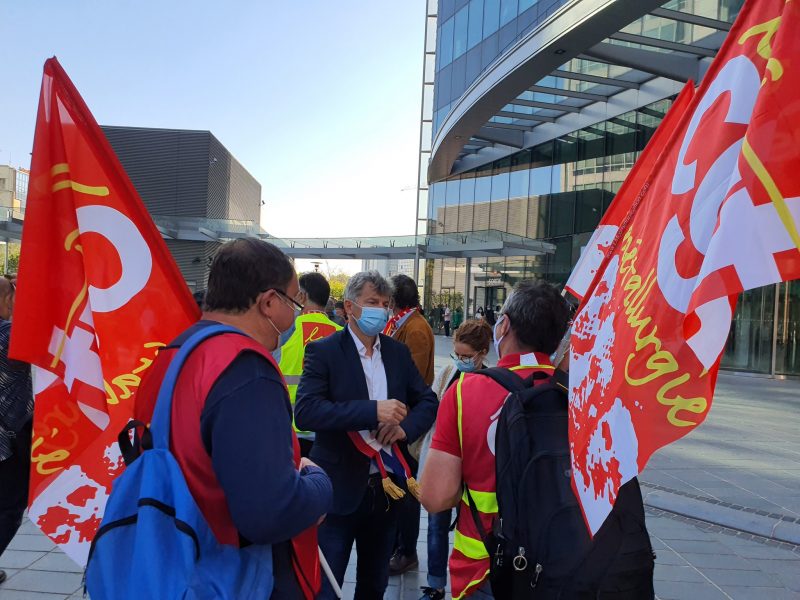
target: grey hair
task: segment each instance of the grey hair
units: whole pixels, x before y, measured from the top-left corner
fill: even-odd
[[[392,292],[391,284],[377,271],[371,270],[357,273],[350,277],[345,288],[344,295],[344,299],[355,302],[362,292],[365,285],[369,283],[373,285],[380,296],[391,296]]]

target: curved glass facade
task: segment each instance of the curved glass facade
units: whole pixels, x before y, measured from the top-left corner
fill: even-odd
[[[549,242],[556,246],[555,254],[548,256],[487,259],[471,264],[470,303],[466,311],[472,315],[479,306],[502,302],[506,292],[519,280],[537,277],[561,284],[565,282],[580,252],[669,106],[672,100],[663,100],[600,124],[551,141],[442,182],[431,185],[427,229],[429,233],[451,233],[494,229]],[[429,290],[452,290],[451,294],[464,293],[467,285],[465,259],[434,260],[428,270]]]
[[[453,104],[487,67],[511,45],[559,9],[568,0],[440,0],[437,26],[436,67],[436,85],[434,103],[434,130],[438,130],[438,126]]]

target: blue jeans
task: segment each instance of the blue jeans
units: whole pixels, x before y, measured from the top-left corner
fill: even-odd
[[[452,509],[437,513],[429,513],[428,518],[427,546],[428,552],[428,586],[437,589],[444,589],[447,584],[447,574],[449,550],[449,528],[452,518]]]
[[[354,513],[347,515],[328,515],[318,531],[318,542],[338,583],[342,586],[352,547],[355,541],[358,556],[357,565],[355,600],[382,600],[388,583],[389,562],[396,537],[397,515],[397,503],[386,499],[379,476],[371,476],[361,504]],[[324,574],[323,584],[319,599],[335,599],[335,595]]]

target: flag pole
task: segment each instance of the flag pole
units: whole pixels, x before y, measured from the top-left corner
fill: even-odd
[[[343,593],[336,579],[333,574],[329,565],[320,547],[318,547],[319,558],[320,560],[320,564],[334,592],[339,599],[343,598]]]

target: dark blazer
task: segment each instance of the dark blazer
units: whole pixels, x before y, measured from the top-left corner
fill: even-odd
[[[299,429],[317,432],[310,458],[327,472],[333,483],[334,495],[332,514],[346,515],[355,511],[361,502],[367,486],[370,463],[369,459],[355,448],[346,432],[377,429],[377,404],[370,400],[367,386],[359,355],[349,327],[322,339],[311,343],[306,347],[303,371],[298,388],[295,410],[295,422]],[[388,397],[406,403],[409,407],[408,415],[401,425],[407,436],[407,443],[413,442],[427,432],[434,422],[438,406],[435,394],[424,382],[405,345],[381,334],[381,355],[387,378]]]

